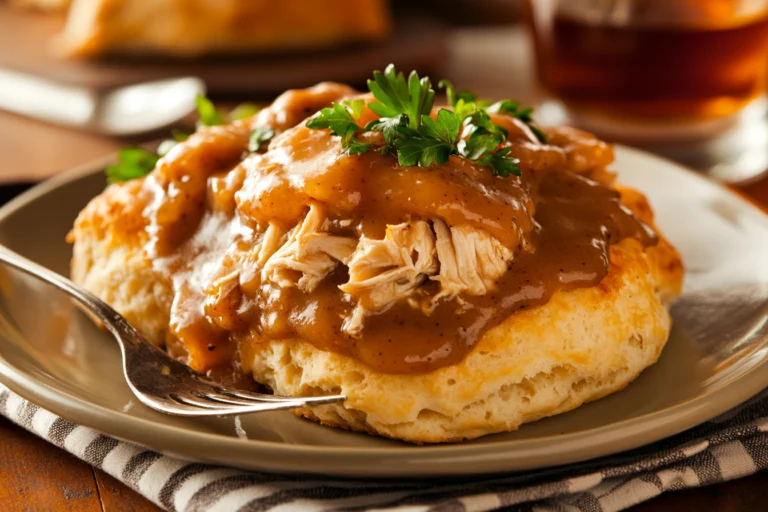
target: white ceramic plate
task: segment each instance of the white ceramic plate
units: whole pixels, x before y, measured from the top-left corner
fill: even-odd
[[[0,380],[19,394],[67,419],[174,456],[253,469],[358,477],[387,477],[461,475],[532,469],[575,462],[626,450],[675,434],[722,413],[768,386],[768,217],[731,192],[673,164],[630,149],[618,148],[616,165],[622,182],[647,193],[656,212],[660,229],[682,253],[687,269],[684,295],[673,310],[675,328],[659,361],[621,392],[556,417],[525,425],[517,432],[488,436],[472,442],[437,446],[417,446],[324,427],[280,412],[238,418],[190,420],[164,416],[138,404],[122,379],[118,349],[110,337],[94,328],[62,295],[15,272],[2,270],[0,283]],[[79,210],[104,187],[102,162],[43,183],[0,209],[0,243],[65,275],[72,250],[63,240]]]

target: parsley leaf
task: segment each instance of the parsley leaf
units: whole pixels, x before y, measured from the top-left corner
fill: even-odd
[[[260,109],[257,105],[250,103],[243,103],[237,106],[228,113],[226,111],[216,108],[213,102],[205,96],[198,94],[196,98],[196,102],[198,117],[198,126],[214,126],[223,124],[226,122],[231,122],[248,118],[258,113]]]
[[[401,166],[427,166],[447,163],[451,155],[458,155],[490,167],[495,176],[505,177],[520,173],[519,160],[509,156],[510,148],[504,147],[508,137],[507,129],[492,122],[489,113],[499,113],[516,117],[527,123],[542,140],[541,132],[531,124],[532,109],[521,109],[519,103],[509,100],[493,103],[479,99],[470,91],[456,91],[452,83],[446,80],[439,81],[438,87],[445,89],[447,98],[453,110],[440,109],[434,119],[431,115],[435,92],[428,77],[420,78],[414,70],[407,78],[391,64],[382,72],[377,70],[367,84],[375,99],[366,106],[380,117],[369,122],[362,130],[382,133],[385,145],[379,149],[382,154],[395,153]],[[358,122],[366,105],[361,98],[330,105],[305,124],[311,129],[327,129],[342,139],[342,146],[348,154],[361,154],[370,150],[374,144],[359,142],[355,137],[359,129]]]
[[[408,126],[415,131],[420,126],[422,115],[429,115],[434,102],[435,92],[428,77],[420,78],[415,71],[410,72],[407,82],[402,72],[398,72],[391,63],[383,73],[379,71],[374,72],[374,78],[367,81],[369,89],[378,101],[368,103],[368,107],[375,113],[383,118],[393,118],[403,114],[407,116]]]
[[[504,142],[504,139],[497,134],[485,133],[475,133],[467,139],[460,141],[458,145],[458,151],[460,155],[473,160],[479,160],[486,154],[495,150],[498,146]]]
[[[126,148],[118,151],[118,156],[119,162],[107,167],[106,171],[108,183],[114,183],[126,181],[144,176],[150,173],[155,167],[160,157],[142,148],[134,147],[132,148]]]
[[[188,139],[191,134],[188,132],[174,128],[174,129],[171,130],[171,134],[173,141],[178,142],[182,142]]]
[[[234,108],[227,116],[228,121],[233,121],[242,120],[251,117],[260,111],[260,108],[256,105],[252,103],[242,103]]]
[[[529,108],[521,109],[519,102],[508,100],[502,100],[488,107],[487,112],[492,113],[498,113],[511,116],[521,120],[528,125],[528,126],[540,142],[547,143],[548,139],[546,135],[535,125],[534,126],[532,117],[533,109]]]
[[[199,93],[196,98],[196,103],[199,119],[198,123],[202,126],[213,126],[223,124],[224,120],[224,116],[222,112],[218,111],[212,101]]]
[[[346,150],[347,154],[352,155],[356,155],[363,154],[369,151],[373,145],[372,143],[364,143],[358,141],[353,137],[348,140],[342,142],[342,148]]]
[[[306,126],[311,129],[329,129],[333,135],[341,137],[342,141],[342,148],[349,154],[362,154],[368,151],[372,147],[372,143],[366,143],[358,142],[354,137],[358,127],[350,112],[342,105],[334,102],[331,107],[327,107],[321,110],[319,114],[306,122]]]
[[[500,113],[509,115],[517,117],[520,112],[519,108],[520,106],[519,102],[510,100],[503,100],[495,103],[486,109],[490,113]],[[532,111],[532,109],[525,109],[531,112],[527,112],[528,116]],[[521,120],[525,120],[522,117]]]
[[[352,116],[357,121],[361,116],[365,107],[365,99],[356,99],[354,100],[343,100],[342,104],[347,107],[351,110]]]
[[[439,140],[447,143],[453,148],[455,147],[461,126],[461,121],[455,113],[445,109],[439,109],[437,116],[437,121],[425,115],[422,116],[421,126],[418,131],[425,137]]]
[[[255,152],[259,151],[263,143],[267,142],[273,138],[275,134],[273,128],[268,125],[254,127],[249,137],[248,148],[248,152]]]
[[[507,177],[511,175],[521,176],[522,174],[519,164],[519,159],[513,157],[509,157],[510,148],[503,148],[495,152],[487,154],[478,160],[480,164],[490,166],[494,176],[503,177]]]
[[[528,124],[529,127],[533,132],[536,136],[539,141],[546,144],[549,140],[547,135],[539,128],[537,126],[533,124]]]
[[[407,113],[408,107],[407,105],[410,100],[410,93],[408,85],[402,72],[397,72],[393,64],[389,64],[383,73],[379,71],[373,71],[374,80],[367,80],[368,88],[379,102],[371,102],[368,107],[381,117],[395,117],[400,114]]]
[[[456,92],[453,84],[448,80],[444,79],[439,81],[438,87],[446,90],[446,95],[449,105],[455,108],[460,101],[466,104],[473,103],[477,101],[476,95],[470,91],[464,90]]]
[[[341,136],[343,140],[348,138],[357,131],[358,127],[355,121],[348,110],[342,104],[334,103],[329,107],[323,108],[318,115],[310,119],[306,122],[306,126],[311,129],[329,129],[333,135]]]
[[[476,111],[487,108],[491,103],[487,101],[478,99],[475,94],[470,91],[465,90],[456,92],[452,83],[447,80],[441,80],[438,85],[446,90],[446,96],[449,103],[458,117],[462,120]]]
[[[489,115],[483,110],[477,110],[464,119],[464,135],[470,137],[476,133],[482,134],[487,133],[493,134],[499,136],[502,140],[506,140],[508,133],[506,129],[492,122]]]
[[[451,145],[443,141],[429,138],[412,137],[399,139],[396,143],[398,160],[399,164],[405,166],[418,166],[427,167],[434,164],[445,164],[454,150]]]
[[[400,115],[390,118],[382,118],[369,122],[364,129],[366,131],[373,131],[382,132],[387,148],[391,149],[394,145],[395,139],[400,135],[405,135],[412,131],[407,126],[408,123],[406,115]]]

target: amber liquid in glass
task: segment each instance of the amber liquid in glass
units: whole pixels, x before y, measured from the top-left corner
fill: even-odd
[[[641,120],[701,120],[722,118],[737,112],[754,99],[765,94],[768,69],[768,13],[726,25],[720,18],[715,26],[621,26],[591,25],[581,20],[556,16],[548,30],[535,29],[538,73],[541,83],[549,93],[563,101],[569,109],[584,114],[596,112],[603,116]]]

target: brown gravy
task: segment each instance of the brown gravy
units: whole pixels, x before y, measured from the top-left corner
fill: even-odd
[[[483,334],[517,311],[545,304],[556,291],[597,285],[608,272],[608,244],[631,236],[647,246],[656,242],[655,234],[620,203],[617,191],[572,173],[556,172],[544,175],[537,195],[535,219],[540,226],[532,237],[536,252],[523,252],[510,264],[508,272],[497,282],[497,291],[485,296],[462,296],[463,305],[454,300],[442,302],[430,316],[402,301],[380,314],[367,316],[362,338],[354,339],[341,334],[342,318],[339,312],[349,312],[351,307],[337,287],[347,279],[342,266],[310,295],[293,288],[273,288],[270,293],[270,309],[275,313],[262,316],[256,331],[266,338],[302,338],[321,348],[349,355],[377,370],[387,373],[425,373],[440,367],[457,363],[464,358]],[[438,292],[436,283],[426,282],[419,293],[430,296]]]
[[[342,156],[338,141],[324,131],[310,130],[300,124],[272,140],[268,153],[251,155],[235,166],[243,154],[246,131],[236,128],[218,130],[220,134],[198,133],[174,159],[169,159],[146,181],[155,198],[144,212],[149,222],[149,251],[159,275],[172,281],[175,292],[168,343],[169,350],[196,369],[220,374],[239,369],[238,359],[248,360],[249,346],[273,339],[301,338],[322,349],[346,354],[384,373],[424,373],[462,360],[485,332],[519,310],[545,304],[556,291],[598,285],[609,269],[608,246],[630,237],[647,246],[658,242],[655,233],[623,206],[614,188],[570,171],[566,165],[544,173],[523,164],[524,177],[496,178],[486,169],[454,156],[446,165],[426,169],[398,167],[395,157],[372,152],[359,156]],[[440,302],[429,316],[404,300],[366,319],[362,336],[354,339],[342,333],[342,322],[355,305],[338,287],[347,280],[346,266],[340,265],[311,293],[252,280],[245,286],[242,273],[254,263],[253,247],[257,246],[269,221],[289,229],[301,219],[311,202],[322,204],[332,222],[333,235],[381,237],[386,224],[438,217],[453,225],[467,224],[487,231],[509,247],[517,248],[523,239],[528,250],[518,250],[492,293]],[[435,296],[439,284],[426,280],[417,293],[421,297]],[[562,148],[550,146],[559,163],[564,161]],[[206,143],[218,149],[194,156]],[[525,151],[546,153],[547,145],[531,149],[528,143]],[[204,170],[189,162],[207,160]],[[225,144],[210,142],[219,136]]]

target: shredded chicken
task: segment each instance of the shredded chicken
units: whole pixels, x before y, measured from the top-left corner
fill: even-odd
[[[467,226],[450,227],[442,220],[436,219],[433,224],[437,239],[436,248],[440,265],[439,275],[431,278],[441,283],[441,291],[433,298],[433,303],[443,298],[452,298],[462,293],[473,295],[483,295],[491,289],[496,281],[507,269],[507,264],[513,257],[512,251],[486,232]]]
[[[440,292],[432,299],[431,308],[444,298],[451,299],[462,293],[473,295],[483,295],[492,289],[496,280],[506,271],[508,262],[512,259],[514,253],[485,231],[466,226],[450,227],[440,218],[433,221],[434,233],[427,222],[421,221],[389,226],[384,240],[361,239],[357,249],[349,260],[349,281],[339,288],[358,300],[355,309],[345,321],[343,329],[346,334],[356,337],[362,333],[366,312],[381,310],[399,300],[408,299],[426,277],[440,282]]]
[[[289,234],[286,242],[265,261],[262,271],[262,282],[271,282],[283,288],[295,286],[305,292],[310,292],[335,268],[338,263],[347,261],[357,245],[357,239],[334,236],[322,231],[328,228],[327,220],[321,207],[313,204],[305,217]]]
[[[413,221],[389,226],[383,239],[341,237],[329,233],[330,224],[321,205],[313,204],[301,222],[288,231],[276,223],[270,223],[258,239],[258,243],[250,245],[247,239],[227,257],[236,261],[234,272],[223,260],[209,277],[208,292],[213,297],[211,307],[224,300],[239,286],[244,290],[262,283],[271,283],[282,288],[297,287],[308,294],[341,263],[348,267],[349,279],[339,287],[356,302],[356,306],[344,322],[342,329],[348,336],[359,337],[363,331],[365,318],[369,313],[381,311],[401,300],[413,300],[414,293],[427,278],[440,283],[440,291],[429,301],[415,301],[413,307],[423,307],[427,314],[443,299],[451,300],[463,294],[482,295],[492,290],[497,279],[506,271],[508,262],[513,258],[513,251],[485,231],[466,225],[450,227],[443,219]]]
[[[438,270],[434,252],[434,236],[427,222],[418,221],[388,226],[385,239],[377,240],[363,237],[348,263],[349,271],[349,281],[341,286],[342,291],[356,297],[367,309],[380,309],[397,300],[407,297],[423,280],[425,274],[433,274]]]
[[[255,264],[256,268],[258,269],[262,268],[269,258],[277,251],[280,246],[280,240],[282,239],[284,232],[277,223],[271,222],[265,232],[258,250],[257,257]]]
[[[251,247],[243,254],[236,254],[241,250],[236,247],[234,258],[239,262],[240,274],[240,284],[243,288],[252,290],[260,285],[261,270],[269,259],[280,247],[282,242],[285,238],[285,230],[277,223],[271,222],[261,236],[258,243]]]
[[[381,310],[396,301],[409,297],[426,276],[437,272],[438,264],[434,249],[434,234],[425,220],[388,226],[385,238],[381,240],[362,238],[348,263],[350,280],[339,288],[358,300],[357,310],[345,322],[344,329],[347,334],[354,336],[360,335],[363,326],[364,310]]]

